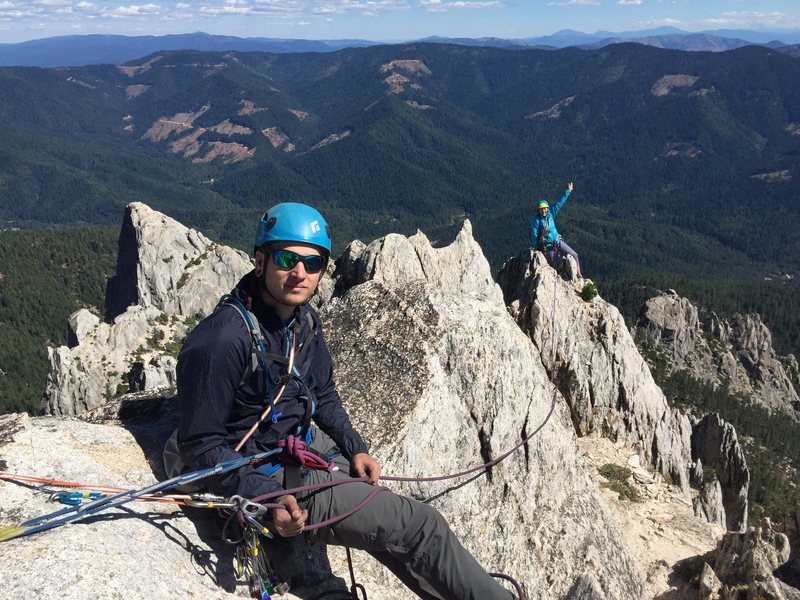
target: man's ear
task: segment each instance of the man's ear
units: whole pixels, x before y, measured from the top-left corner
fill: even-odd
[[[255,254],[255,276],[260,277],[264,274],[265,266],[265,255],[262,250],[258,250]]]

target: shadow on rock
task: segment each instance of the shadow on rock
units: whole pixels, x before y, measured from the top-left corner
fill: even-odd
[[[152,524],[162,529],[166,537],[183,547],[192,556],[192,564],[198,573],[211,578],[216,585],[227,592],[234,593],[237,587],[247,585],[247,574],[237,563],[236,550],[242,534],[235,519],[221,511],[202,508],[182,507],[180,514],[188,519],[207,548],[194,544],[181,530],[170,523],[171,518],[161,513],[149,513],[143,516]],[[120,400],[93,411],[84,418],[93,422],[116,422],[130,432],[142,450],[155,477],[160,480],[167,479],[162,458],[164,445],[177,426],[178,417],[174,390],[157,392],[145,392],[125,395]],[[325,546],[309,543],[304,536],[271,539],[261,536],[261,541],[264,553],[279,582],[285,582],[295,596],[308,600],[350,598],[344,580],[333,575]]]

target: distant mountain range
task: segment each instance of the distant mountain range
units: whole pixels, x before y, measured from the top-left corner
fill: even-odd
[[[800,185],[800,60],[766,47],[750,46],[724,52],[682,52],[629,43],[614,44],[598,50],[473,47],[420,42],[304,53],[161,51],[124,64],[60,68],[0,67],[0,229],[39,229],[0,235],[0,371],[17,372],[34,365],[45,331],[59,331],[73,298],[89,298],[83,286],[103,297],[98,279],[113,261],[112,233],[105,233],[101,242],[83,224],[118,226],[125,204],[141,200],[217,240],[248,249],[255,224],[267,206],[281,201],[304,200],[321,209],[331,225],[336,256],[355,238],[367,241],[390,232],[411,234],[420,229],[438,246],[451,240],[466,218],[494,269],[529,245],[529,218],[538,199],[556,200],[571,180],[576,189],[557,218],[558,230],[581,257],[584,273],[632,319],[652,288],[673,289],[718,312],[761,312],[780,352],[800,354]],[[93,286],[80,278],[81,290],[62,293],[56,284],[83,271],[97,271]],[[0,375],[0,397],[12,381]],[[40,386],[25,397],[38,398]]]
[[[207,51],[252,51],[282,53],[329,52],[348,47],[363,47],[377,44],[367,40],[335,40],[325,41],[267,38],[244,38],[199,33],[157,36],[85,35],[61,36],[10,44],[0,44],[0,66],[36,66],[40,67],[81,66],[96,64],[121,64],[160,51],[188,50]]]
[[[285,53],[330,52],[342,49],[387,44],[387,42],[352,39],[330,40],[311,40],[268,38],[244,38],[199,33],[154,36],[90,35],[62,36],[9,44],[0,44],[0,66],[36,66],[40,67],[79,66],[94,64],[121,64],[156,52],[176,50],[262,52]],[[751,31],[747,30],[713,30],[691,33],[670,27],[661,27],[654,29],[618,33],[603,31],[590,34],[572,30],[563,30],[551,35],[518,39],[487,38],[462,38],[432,37],[411,41],[512,49],[531,48],[562,48],[574,46],[586,49],[594,49],[621,42],[632,42],[664,48],[691,51],[724,51],[754,44],[784,49],[796,55],[799,50],[790,46],[800,44],[800,30]]]

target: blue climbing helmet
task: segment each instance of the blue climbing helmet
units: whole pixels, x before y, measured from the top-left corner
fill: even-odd
[[[316,209],[304,204],[292,202],[286,202],[275,205],[264,214],[258,225],[254,245],[254,252],[264,245],[271,242],[286,241],[296,242],[314,245],[322,251],[326,257],[330,255],[331,249],[331,242],[328,225],[324,218]]]

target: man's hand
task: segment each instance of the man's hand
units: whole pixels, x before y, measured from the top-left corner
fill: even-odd
[[[567,189],[571,192],[573,191],[574,185],[573,187],[573,182],[569,182],[567,186]]]
[[[304,509],[300,509],[294,496],[290,495],[285,495],[278,498],[276,502],[283,505],[286,509],[273,509],[272,513],[275,529],[280,536],[285,537],[292,537],[301,533],[309,512]]]
[[[359,477],[368,476],[368,483],[374,484],[378,481],[381,471],[381,465],[376,461],[367,453],[358,453],[352,457],[351,466],[354,473]]]

